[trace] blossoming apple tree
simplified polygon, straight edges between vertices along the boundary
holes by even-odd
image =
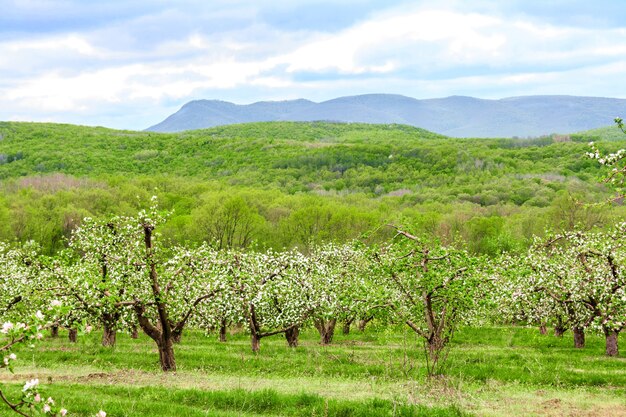
[[[120,301],[117,305],[126,305],[131,307],[142,330],[156,343],[159,353],[161,367],[163,371],[176,371],[174,351],[174,343],[179,340],[185,327],[201,303],[217,295],[221,289],[218,284],[203,273],[202,269],[205,264],[202,257],[203,253],[184,248],[174,248],[167,250],[159,246],[159,236],[155,229],[165,221],[165,217],[159,214],[155,197],[152,206],[148,211],[142,211],[130,221],[129,227],[137,228],[142,234],[141,245],[135,244],[129,256],[129,262],[136,267],[137,272],[131,275],[125,293],[126,301]]]
[[[329,243],[323,245],[313,246],[308,257],[311,264],[309,277],[312,288],[312,292],[306,296],[310,298],[311,309],[308,315],[320,335],[320,344],[328,344],[332,342],[336,324],[338,320],[349,322],[357,317],[365,317],[374,315],[376,311],[388,307],[382,294],[372,282],[371,265],[365,252],[353,243],[340,245]]]
[[[309,295],[311,291],[309,279],[303,278],[311,271],[308,259],[298,252],[240,252],[226,251],[222,253],[230,263],[229,272],[229,280],[233,290],[237,320],[246,324],[250,333],[252,352],[260,351],[260,342],[262,338],[278,334],[285,333],[290,347],[297,343],[297,330],[302,324],[311,308]]]
[[[620,223],[607,232],[584,232],[580,231],[566,232],[549,237],[547,241],[541,244],[535,244],[530,254],[529,261],[533,266],[532,286],[559,304],[568,317],[575,329],[590,327],[599,330],[604,334],[606,342],[606,355],[611,356],[618,356],[618,337],[620,332],[626,325],[626,243],[623,238],[626,231],[626,223]]]
[[[591,317],[574,298],[570,289],[573,276],[568,260],[556,255],[551,248],[551,238],[547,240],[537,238],[525,256],[513,256],[506,254],[497,259],[494,269],[494,275],[497,279],[495,296],[500,320],[505,319],[539,325],[542,330],[549,324],[554,325],[555,336],[562,336],[567,328],[571,328],[574,335],[574,347],[583,349],[585,341],[585,329],[589,324]]]
[[[57,279],[62,287],[66,289],[66,294],[75,307],[75,314],[83,313],[89,319],[101,325],[103,331],[102,346],[114,346],[116,342],[116,332],[133,326],[134,322],[132,314],[125,303],[127,290],[135,276],[141,273],[141,266],[137,261],[137,253],[141,251],[142,233],[131,217],[114,217],[107,220],[84,219],[80,227],[74,231],[69,241],[69,247],[73,252],[67,256],[67,260],[58,267]]]

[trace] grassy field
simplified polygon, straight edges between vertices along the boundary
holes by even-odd
[[[73,345],[63,337],[45,340],[33,349],[21,348],[15,375],[3,372],[1,382],[17,394],[26,378],[39,377],[46,395],[51,395],[76,415],[92,415],[101,408],[114,416],[465,416],[626,416],[626,358],[604,358],[602,338],[589,336],[587,349],[572,349],[569,335],[562,339],[539,334],[537,330],[519,327],[466,328],[458,333],[451,351],[445,375],[432,381],[426,378],[421,349],[415,336],[403,328],[385,329],[369,328],[363,333],[355,331],[346,336],[338,334],[333,346],[319,346],[315,331],[304,332],[299,348],[289,349],[282,337],[263,339],[259,356],[252,354],[246,334],[231,334],[227,343],[219,343],[214,336],[207,337],[200,332],[187,333],[176,348],[178,372],[164,375],[158,368],[158,356],[153,343],[143,335],[137,341],[120,334],[115,350],[99,346],[99,334],[86,335]],[[0,415],[9,415],[8,411],[2,410]]]

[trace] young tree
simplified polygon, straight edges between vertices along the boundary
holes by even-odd
[[[446,357],[446,349],[455,331],[461,324],[474,318],[479,310],[481,299],[486,293],[484,280],[480,274],[482,259],[470,256],[466,251],[429,243],[405,231],[398,229],[396,236],[392,242],[374,253],[374,258],[379,265],[380,285],[388,291],[388,296],[395,314],[423,339],[427,362],[428,375],[434,375],[440,372]]]

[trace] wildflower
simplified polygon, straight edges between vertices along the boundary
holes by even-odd
[[[37,393],[34,397],[34,401],[38,403],[39,402],[41,401],[41,397],[39,393]]]
[[[43,413],[48,413],[52,410],[51,409],[50,405],[46,404],[43,407]]]
[[[106,417],[106,415],[107,415],[105,411],[101,410],[97,413],[97,415],[95,416],[100,417]]]
[[[62,408],[64,409],[60,409],[59,412],[59,413],[62,417],[66,416],[66,415],[68,411],[69,410]]]

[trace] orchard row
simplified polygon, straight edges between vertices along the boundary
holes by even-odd
[[[55,315],[53,325],[68,328],[73,338],[77,329],[95,326],[103,330],[102,345],[113,346],[117,331],[145,332],[157,345],[163,371],[176,370],[174,349],[187,327],[218,331],[223,339],[229,326],[243,326],[250,334],[252,351],[259,351],[263,337],[284,333],[289,346],[297,346],[299,329],[312,325],[319,330],[321,343],[331,343],[336,324],[373,320],[392,323],[403,322],[424,339],[431,372],[435,372],[456,328],[464,324],[513,322],[542,326],[553,325],[557,334],[573,329],[575,347],[583,347],[585,331],[601,331],[606,337],[606,355],[618,356],[618,335],[626,323],[626,250],[624,244],[625,222],[606,232],[569,231],[536,241],[525,256],[478,257],[456,247],[445,247],[397,227],[394,239],[384,244],[367,244],[372,235],[349,244],[312,246],[308,252],[219,250],[208,243],[195,247],[164,248],[160,244],[158,229],[166,220],[155,205],[133,217],[115,217],[105,221],[86,218],[69,240],[69,249],[54,257],[40,256],[35,243],[18,247],[0,246],[0,320],[10,345],[32,316],[52,304],[63,307]]]

